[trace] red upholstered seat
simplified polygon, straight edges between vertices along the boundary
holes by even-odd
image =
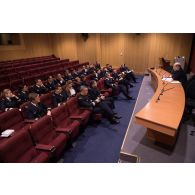
[[[67,143],[68,139],[68,135],[67,135],[63,133],[57,133],[55,130],[50,116],[45,116],[43,117],[34,123],[32,125],[30,129],[29,130],[31,135],[33,139],[36,144],[45,144],[53,146],[56,148],[55,155],[57,158],[61,155]]]
[[[40,98],[41,103],[42,103],[48,107],[52,108],[53,106],[52,94],[50,93],[46,93],[48,94],[41,95]]]
[[[25,122],[21,113],[17,108],[15,108],[11,110],[5,112],[0,115],[0,132],[1,132],[7,129],[14,129],[16,131],[20,130],[29,126],[29,125],[30,124]]]
[[[54,124],[55,128],[56,126],[56,131],[58,131],[65,132],[71,136],[71,139],[74,139],[79,133],[80,122],[76,120],[72,120],[69,118],[69,114],[66,105],[62,105],[54,109],[52,109],[51,113]]]
[[[28,109],[28,106],[30,102],[28,102],[30,101],[26,102],[20,105],[21,112],[24,119],[27,119],[28,118],[26,114],[26,110]]]
[[[111,88],[107,89],[106,88],[104,84],[104,78],[102,78],[97,82],[97,86],[99,90],[100,90],[103,95],[104,93],[104,97],[105,95],[106,97],[111,95],[112,91],[112,89]]]
[[[36,162],[39,163],[43,162],[47,162],[49,161],[49,157],[48,153],[40,151],[41,150],[36,150],[31,139],[29,134],[28,131],[22,130],[21,131],[16,134],[15,134],[5,142],[0,142],[0,162],[15,163],[19,162],[20,163]]]
[[[68,111],[70,115],[70,118],[74,118],[80,120],[84,126],[85,125],[88,123],[90,117],[91,111],[86,109],[82,109],[79,107],[77,97],[74,97],[70,98],[67,102]]]

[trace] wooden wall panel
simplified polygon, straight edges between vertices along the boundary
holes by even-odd
[[[128,65],[134,68],[136,72],[144,72],[144,71],[147,67],[151,67],[159,64],[159,57],[164,57],[171,60],[172,63],[174,58],[174,57],[179,55],[187,57],[186,58],[186,60],[188,64],[190,52],[192,39],[192,34],[142,34],[138,35],[134,34],[125,34],[125,58],[124,62]]]
[[[123,34],[100,34],[100,38],[101,56],[101,63],[102,65],[111,64],[114,66],[112,67],[117,67],[119,64],[123,63],[124,59],[124,39]]]
[[[84,40],[80,33],[76,35],[77,47],[77,58],[82,62],[89,61],[89,63],[95,63],[97,59],[96,54],[96,34],[88,34],[88,39]]]
[[[76,38],[76,34],[68,34],[62,33],[64,34],[57,33],[59,34],[53,34],[51,35],[52,39],[52,46],[54,54],[59,57],[63,59],[67,59],[67,58],[71,60],[76,60],[78,59],[77,54],[77,47]]]
[[[23,34],[24,44],[22,47],[11,50],[0,50],[0,60],[5,60],[23,58],[45,55],[49,55],[53,53],[57,56],[63,59],[68,58],[71,60],[80,60],[80,62],[88,61],[91,63],[100,62],[103,66],[108,63],[117,68],[120,64],[124,63],[133,68],[137,72],[144,72],[146,68],[154,66],[159,64],[159,57],[164,57],[171,60],[176,56],[179,55],[185,56],[188,64],[192,40],[192,34],[160,34],[142,33],[138,35],[136,34],[119,34],[113,33],[105,34],[89,34],[89,37],[85,42],[80,34],[64,34]]]
[[[50,55],[53,53],[51,45],[51,42],[48,34],[22,34],[22,38],[24,43],[20,46],[0,46],[0,60],[10,60],[24,58],[41,56]]]

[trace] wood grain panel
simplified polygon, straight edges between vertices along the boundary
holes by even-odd
[[[77,54],[77,47],[76,38],[76,34],[71,34],[59,33],[57,34],[53,34],[52,37],[52,45],[53,53],[57,56],[63,59],[65,59],[69,58],[70,60],[74,60],[78,59]]]
[[[34,57],[39,56],[50,55],[53,53],[50,40],[48,34],[22,34],[22,45],[20,46],[1,46],[0,51],[0,60],[10,60],[23,58]]]
[[[185,56],[188,64],[191,47],[192,39],[192,34],[164,34],[146,33],[136,34],[134,33],[130,34],[124,33],[118,34],[114,33],[102,34],[98,33],[94,34],[89,33],[89,37],[85,42],[80,33],[76,34],[59,33],[57,34],[23,34],[24,42],[23,47],[18,48],[16,47],[12,50],[0,50],[0,60],[5,60],[23,58],[45,55],[49,55],[53,53],[57,56],[63,59],[68,58],[71,60],[75,60],[79,59],[81,62],[88,61],[91,63],[100,62],[103,66],[108,63],[113,65],[113,67],[117,67],[123,63],[133,68],[137,72],[142,73],[149,67],[159,64],[159,58],[162,57],[172,60],[178,55]]]

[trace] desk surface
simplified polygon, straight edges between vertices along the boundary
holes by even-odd
[[[156,90],[154,95],[151,100],[147,103],[145,107],[138,112],[135,116],[138,121],[145,121],[146,123],[147,124],[152,123],[169,129],[170,130],[176,131],[177,130],[181,120],[183,114],[185,103],[185,97],[184,90],[181,84],[177,84],[169,83],[165,86],[165,92],[160,97],[160,99],[157,103],[156,101],[164,85],[165,85],[166,81],[163,83],[162,79],[162,75],[166,76],[171,74],[161,69],[152,70],[150,69],[148,70],[151,74],[151,76],[154,81],[156,86]],[[146,124],[146,127],[151,128],[147,126]],[[164,131],[163,128],[162,131]]]

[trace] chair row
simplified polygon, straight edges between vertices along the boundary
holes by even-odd
[[[89,63],[87,62],[79,64],[72,65],[72,64],[65,62],[63,63],[59,63],[59,64],[41,68],[33,69],[31,69],[27,71],[22,71],[18,73],[12,73],[9,75],[3,75],[0,79],[0,90],[2,90],[6,88],[11,88],[12,90],[16,90],[17,88],[23,84],[30,85],[34,84],[34,80],[39,78],[43,80],[44,80],[50,76],[50,75],[53,76],[57,75],[59,73],[63,74],[66,68],[67,69],[76,69],[84,65],[88,65]],[[73,63],[77,62],[78,61],[73,61]]]
[[[0,64],[1,65],[5,67],[14,66],[16,65],[17,67],[17,64],[22,64],[26,65],[24,64],[29,64],[37,62],[41,62],[41,61],[43,62],[49,60],[55,59],[57,57],[53,55],[50,56],[45,56],[41,57],[29,58],[17,60],[5,61],[1,61]]]
[[[81,129],[86,126],[89,120],[91,114],[90,110],[79,108],[77,98],[73,97],[64,104],[56,108],[52,109],[51,116],[45,116],[41,118],[33,123],[30,123],[33,121],[25,121],[21,113],[18,109],[13,109],[4,113],[0,115],[0,128],[4,130],[7,129],[14,129],[15,133],[11,137],[7,138],[0,138],[0,162],[48,162],[50,158],[58,160],[64,149],[68,143],[73,141],[79,134]],[[6,123],[2,123],[2,121],[6,121]]]
[[[0,70],[1,73],[6,73],[4,74],[8,73],[7,74],[14,71],[15,72],[20,72],[22,70],[32,68],[40,67],[50,65],[52,65],[58,62],[60,62],[60,59],[59,58],[55,58],[57,59],[53,59],[45,62],[38,62],[25,65],[20,64],[20,65],[12,67],[6,67],[8,68],[2,67]],[[69,61],[67,58],[66,60],[62,60],[61,62],[65,61],[67,62]]]

